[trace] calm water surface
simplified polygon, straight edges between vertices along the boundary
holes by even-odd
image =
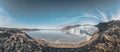
[[[48,42],[53,43],[61,43],[74,44],[78,44],[82,42],[87,40],[88,37],[92,37],[91,36],[87,35],[82,34],[84,35],[78,35],[80,36],[76,35],[73,35],[64,33],[60,31],[56,31],[52,30],[51,31],[47,30],[41,30],[41,31],[27,32],[27,35],[28,33],[31,37],[39,39],[42,39]]]

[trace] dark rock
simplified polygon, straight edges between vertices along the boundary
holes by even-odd
[[[117,21],[112,21],[104,23],[101,23],[96,26],[100,29],[99,30],[98,34],[100,35],[99,38],[97,38],[99,42],[95,41],[94,40],[95,44],[94,43],[95,46],[90,48],[90,51],[93,52],[120,52],[120,45],[119,47],[120,43],[120,21],[119,20]],[[92,45],[91,44],[91,46],[92,46]]]
[[[58,44],[54,45],[46,42],[42,40],[37,41],[34,39],[33,39],[25,33],[20,31],[6,31],[2,33],[0,33],[0,52],[120,52],[120,22],[119,20],[117,21],[112,21],[104,23],[99,23],[101,24],[95,25],[99,28],[99,32],[97,34],[93,35],[93,37],[88,41],[81,43],[78,45],[74,45]],[[68,27],[64,28],[64,29],[68,29],[74,26],[72,26]],[[77,26],[79,26],[78,24]]]
[[[9,31],[1,33],[0,34],[0,51],[3,52],[41,52],[42,50],[42,46],[39,44],[34,40],[30,37],[29,38],[27,34],[26,36],[26,34],[22,32],[11,31],[7,32]]]

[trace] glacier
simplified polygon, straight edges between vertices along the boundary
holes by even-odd
[[[63,31],[66,33],[68,33],[72,35],[77,35],[81,37],[79,38],[83,38],[89,40],[92,36],[94,34],[98,32],[98,28],[96,26],[92,25],[80,25],[82,26],[78,26],[72,27],[66,30]]]

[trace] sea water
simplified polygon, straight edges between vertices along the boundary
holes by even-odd
[[[47,41],[45,42],[54,43],[59,43],[72,44],[78,44],[82,42],[87,41],[88,38],[92,38],[91,37],[90,35],[82,34],[81,36],[79,35],[68,34],[63,32],[59,30],[55,31],[57,30],[43,30],[39,31],[27,32],[28,36],[29,35],[33,38],[41,39]]]

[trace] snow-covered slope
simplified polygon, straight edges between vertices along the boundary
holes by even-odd
[[[74,35],[77,35],[81,37],[82,39],[83,37],[86,38],[88,40],[91,38],[94,33],[97,33],[98,29],[97,27],[89,25],[80,25],[82,26],[72,27],[68,29],[64,29],[64,32],[67,33]]]

